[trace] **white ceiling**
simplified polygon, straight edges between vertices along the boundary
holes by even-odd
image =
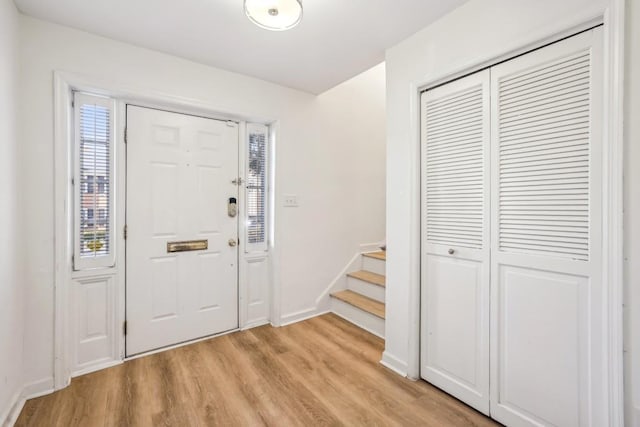
[[[244,16],[242,0],[14,0],[18,7],[25,14],[136,45],[152,49],[316,94],[324,91],[383,61],[385,50],[416,32],[467,0],[303,0],[304,16],[299,27],[283,32],[271,32],[257,27]]]

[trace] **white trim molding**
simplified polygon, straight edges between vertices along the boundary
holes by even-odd
[[[18,389],[14,394],[10,401],[8,406],[0,415],[0,425],[9,427],[15,424],[24,406],[26,399],[22,395],[22,390]]]
[[[290,325],[296,323],[329,313],[331,310],[321,310],[315,307],[306,309],[283,316],[280,321],[279,327]]]
[[[608,315],[608,347],[604,349],[604,359],[609,361],[608,383],[609,411],[609,426],[624,426],[624,356],[623,351],[624,341],[624,238],[623,226],[624,146],[624,64],[625,4],[624,0],[611,0],[610,7],[604,14],[605,30],[605,112],[604,130],[605,136],[604,154],[605,158],[605,176],[603,200],[607,205],[603,211],[605,245],[604,252],[604,272],[603,283],[608,284],[608,293],[605,297],[605,311]]]
[[[46,395],[54,392],[54,380],[52,376],[44,379],[27,384],[15,392],[9,404],[4,413],[0,413],[0,426],[5,427],[10,427],[14,425],[23,409],[27,400]]]
[[[72,100],[71,87],[68,80],[58,73],[54,73],[54,150],[55,172],[54,181],[55,203],[55,230],[54,239],[55,243],[54,318],[54,389],[58,390],[67,386],[71,380],[70,363],[68,356],[70,351],[68,327],[69,295],[72,267],[71,254],[72,256],[71,237],[73,210],[72,203],[73,199],[70,178],[72,174],[72,139],[71,106]]]
[[[384,351],[382,355],[382,360],[381,358],[380,364],[390,369],[403,377],[407,377],[408,368],[408,364],[395,356],[386,351]]]
[[[22,391],[22,395],[26,400],[46,395],[54,392],[54,377],[48,377],[25,385]]]

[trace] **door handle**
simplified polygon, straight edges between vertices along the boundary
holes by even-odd
[[[228,243],[230,247],[234,247],[237,246],[237,242],[236,239],[230,238],[232,239],[229,239]]]

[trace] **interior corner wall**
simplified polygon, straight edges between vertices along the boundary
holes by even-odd
[[[387,82],[387,242],[390,249],[387,257],[386,346],[383,360],[393,364],[395,369],[413,376],[418,376],[417,355],[412,349],[417,349],[417,336],[409,336],[409,331],[416,330],[415,319],[411,314],[419,303],[411,293],[419,286],[420,205],[419,198],[419,164],[420,154],[416,127],[412,125],[418,120],[417,98],[412,102],[412,91],[417,92],[415,84],[423,84],[429,78],[444,78],[465,68],[485,62],[586,22],[602,14],[608,5],[607,0],[550,0],[528,1],[496,0],[471,0],[386,52]]]
[[[624,238],[625,318],[625,426],[640,426],[640,260],[640,167],[640,76],[640,3],[636,0],[626,0],[625,69],[625,99],[624,112],[625,155],[624,180],[625,184],[624,195]]]
[[[315,101],[309,131],[315,136],[300,142],[300,152],[293,152],[288,149],[278,150],[279,159],[275,163],[283,161],[295,167],[287,175],[292,181],[281,184],[281,188],[289,188],[292,195],[297,193],[300,207],[282,209],[281,219],[296,232],[288,235],[291,240],[279,241],[283,256],[282,274],[291,279],[283,283],[283,313],[314,313],[298,310],[299,298],[305,298],[304,307],[313,307],[317,298],[360,249],[360,244],[378,243],[385,238],[385,157],[386,135],[385,98],[385,67],[383,63],[319,95]],[[318,291],[305,295],[301,293],[311,276],[324,288],[313,287]],[[309,261],[284,264],[284,260],[308,257]],[[323,264],[322,268],[313,262],[313,258]],[[307,253],[296,257],[296,250]],[[288,320],[287,314],[283,314],[284,322]],[[309,184],[316,190],[309,191]]]
[[[19,222],[18,207],[18,133],[17,124],[18,76],[18,13],[11,0],[0,0],[0,228],[0,417],[0,423],[4,422],[12,407],[20,397],[22,388],[23,330],[23,290],[20,272],[21,259],[20,248],[15,246],[18,239]]]
[[[24,279],[26,284],[25,381],[33,384],[32,389],[42,389],[53,382],[54,261],[53,180],[54,175],[53,106],[53,71],[62,70],[126,86],[194,100],[215,106],[216,110],[257,118],[272,118],[278,120],[275,180],[276,191],[275,234],[276,253],[279,260],[275,286],[281,290],[280,318],[314,310],[315,301],[363,243],[375,242],[384,238],[384,158],[385,148],[384,107],[384,66],[380,66],[319,96],[314,95],[152,51],[28,17],[20,17],[21,107],[19,112],[22,145],[21,192],[29,196],[23,198],[20,211],[26,225],[22,239],[29,242],[29,257],[26,261]],[[300,203],[298,208],[281,207],[283,194],[296,194]]]

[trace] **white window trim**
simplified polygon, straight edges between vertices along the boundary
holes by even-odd
[[[116,251],[114,234],[116,233],[115,212],[115,204],[117,197],[115,190],[115,156],[116,146],[115,142],[116,116],[115,101],[109,98],[78,92],[74,92],[73,128],[74,132],[73,157],[73,194],[74,198],[73,249],[73,271],[113,267],[116,259]],[[110,178],[108,191],[110,196],[110,200],[107,215],[109,219],[108,228],[110,232],[108,236],[109,253],[104,256],[92,258],[84,258],[80,257],[81,250],[80,246],[82,241],[80,234],[80,226],[82,218],[81,212],[82,198],[80,180],[80,106],[85,102],[90,104],[99,105],[109,109],[110,113],[109,132],[109,174]],[[93,187],[94,194],[97,190],[98,180],[94,178]],[[94,221],[98,219],[98,212],[94,210],[93,217]]]

